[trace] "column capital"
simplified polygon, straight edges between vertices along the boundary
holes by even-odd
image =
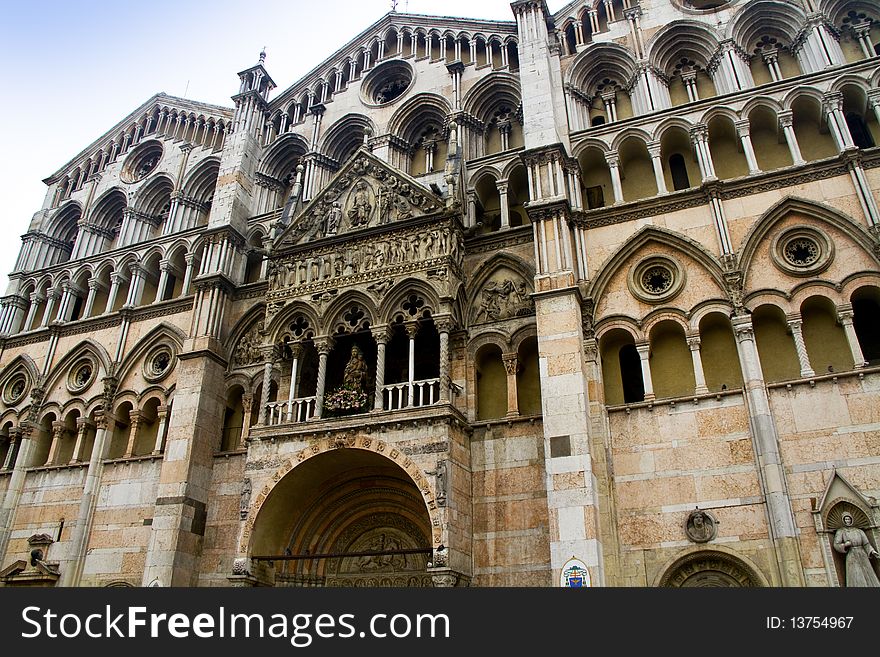
[[[415,338],[419,330],[420,326],[417,321],[411,321],[405,323],[404,327],[408,337],[411,339]]]
[[[777,114],[778,121],[780,126],[784,128],[791,127],[793,124],[793,114],[792,110],[785,110],[787,111],[782,111]]]
[[[880,106],[880,88],[872,88],[867,91],[867,97],[869,106],[873,107]]]
[[[836,306],[837,313],[838,319],[842,324],[848,323],[852,323],[854,318],[854,310],[852,304],[842,304]]]
[[[690,336],[687,336],[686,340],[687,344],[691,351],[696,351],[700,349],[701,343],[701,339],[699,335],[694,335]]]
[[[750,121],[747,119],[743,119],[734,122],[735,128],[739,137],[745,137],[750,136]]]
[[[374,339],[377,343],[386,344],[390,340],[391,334],[390,326],[386,325],[381,325],[377,326],[371,327],[371,333]]]
[[[649,155],[652,159],[660,157],[662,152],[662,146],[660,141],[654,141],[647,144],[647,148]]]
[[[144,414],[139,410],[131,410],[129,413],[129,419],[132,425],[139,424],[144,418]]]
[[[823,110],[826,115],[838,111],[842,111],[843,103],[843,94],[839,91],[833,91],[823,94]]]
[[[444,316],[435,316],[433,319],[438,332],[441,333],[450,333],[454,329],[455,321],[451,315],[446,315]]]
[[[320,355],[329,355],[333,348],[335,341],[331,336],[321,336],[313,338],[313,341],[316,349]]]
[[[96,428],[97,424],[88,417],[81,417],[76,419],[76,426],[78,430],[88,429],[92,429]]]
[[[517,353],[506,353],[501,355],[508,377],[516,374],[519,368],[519,361]]]
[[[695,142],[702,141],[706,141],[708,138],[708,126],[703,123],[698,123],[693,126],[690,130],[690,134],[691,140]]]
[[[636,349],[639,354],[643,359],[648,357],[650,353],[650,344],[646,341],[640,341],[635,343]]]
[[[732,326],[735,336],[738,341],[754,339],[754,327],[750,316],[746,315],[742,315],[738,316],[734,316],[731,320]]]
[[[53,438],[60,438],[66,430],[66,424],[62,421],[52,421],[52,434]]]
[[[619,163],[619,153],[615,148],[614,150],[608,150],[605,154],[606,163],[611,167],[618,167]]]

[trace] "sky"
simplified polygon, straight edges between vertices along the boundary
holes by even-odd
[[[266,68],[277,84],[276,96],[391,9],[391,0],[265,0],[246,2],[239,0],[152,0],[145,2],[98,0],[44,0],[40,1],[0,0],[0,61],[6,67],[0,97],[0,201],[0,285],[5,293],[8,273],[14,266],[23,235],[35,213],[42,207],[47,189],[42,180],[55,172],[96,139],[157,92],[230,107],[230,97],[238,91],[237,72],[256,63],[261,49],[267,48]],[[489,19],[514,20],[508,0],[398,0],[398,11]],[[565,2],[550,2],[550,10],[559,10]]]

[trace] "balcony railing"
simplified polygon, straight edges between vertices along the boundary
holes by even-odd
[[[383,386],[382,391],[383,411],[393,411],[432,406],[438,404],[440,399],[440,378],[417,381],[397,383]],[[289,401],[267,403],[266,426],[274,426],[304,423],[311,419],[315,419],[317,397],[296,398]],[[367,409],[364,413],[372,410],[372,397]]]

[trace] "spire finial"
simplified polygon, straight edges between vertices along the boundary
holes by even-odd
[[[265,62],[266,56],[266,47],[264,46],[259,55],[259,63],[262,64]]]

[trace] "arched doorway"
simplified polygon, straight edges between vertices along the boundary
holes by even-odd
[[[765,585],[758,572],[742,560],[725,552],[704,550],[686,555],[678,559],[667,568],[658,583],[660,587],[680,588],[701,587],[759,587]]]
[[[371,451],[344,448],[320,454],[304,461],[279,481],[263,504],[255,521],[251,544],[252,560],[273,560],[276,586],[309,587],[384,587],[433,586],[426,567],[431,557],[431,523],[422,494],[405,471],[389,459]]]

